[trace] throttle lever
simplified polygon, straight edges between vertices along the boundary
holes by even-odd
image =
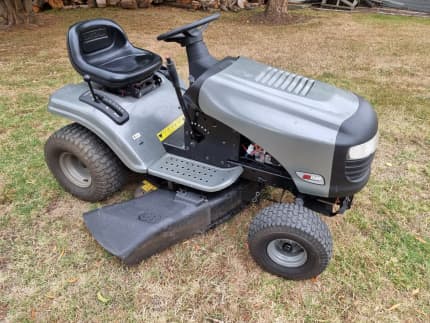
[[[87,82],[89,88],[95,102],[98,103],[99,103],[99,99],[96,95],[93,88],[91,83],[91,79],[90,75],[86,74],[83,77],[84,81]]]

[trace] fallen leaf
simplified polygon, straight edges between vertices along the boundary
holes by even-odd
[[[36,310],[33,308],[32,307],[31,314],[31,319],[34,320],[36,319]]]
[[[415,236],[415,239],[420,242],[424,244],[428,243],[427,242],[427,241],[417,236]]]
[[[414,296],[418,294],[419,292],[419,288],[415,289],[412,291],[412,296]]]
[[[393,166],[392,163],[388,162],[387,161],[386,166],[391,167]]]
[[[397,309],[399,306],[400,308],[400,305],[402,304],[399,303],[395,304],[388,309],[388,311],[391,311]]]
[[[98,292],[97,294],[97,298],[100,302],[105,303],[105,304],[109,302],[110,300],[111,299],[107,298],[100,293],[102,292]]]
[[[318,277],[314,277],[310,280],[314,283],[316,283],[318,281]]]
[[[71,284],[72,284],[78,281],[78,278],[77,277],[73,277],[68,280],[66,281]]]

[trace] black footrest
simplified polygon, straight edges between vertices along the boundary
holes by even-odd
[[[194,192],[186,191],[174,192],[162,189],[148,193],[139,198],[94,210],[84,214],[84,219],[87,227],[97,241],[108,251],[122,260],[125,264],[132,265],[166,248],[195,234],[204,232],[238,212],[255,194],[257,188],[255,184],[245,183],[239,183],[223,191],[203,196]]]

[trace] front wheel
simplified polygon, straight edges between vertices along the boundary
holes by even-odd
[[[325,270],[329,263],[332,253],[332,239],[329,228],[312,210],[306,208],[299,204],[274,204],[262,210],[255,218],[250,225],[248,240],[251,255],[257,263],[265,270],[273,274],[292,280],[300,280],[309,279],[317,276]]]
[[[45,145],[45,160],[50,170],[60,184],[64,189],[82,200],[94,202],[102,200],[108,197],[121,188],[127,179],[127,169],[117,157],[103,141],[90,131],[81,125],[75,123],[65,126],[50,136]]]

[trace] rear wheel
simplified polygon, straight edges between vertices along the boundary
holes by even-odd
[[[250,226],[248,241],[251,255],[254,259],[264,270],[287,279],[296,280],[301,280],[315,277],[324,271],[330,260],[332,253],[332,238],[328,227],[313,211],[306,208],[299,204],[274,204],[264,209],[255,217]]]
[[[126,168],[105,143],[89,130],[79,124],[73,123],[62,128],[50,136],[45,145],[45,160],[50,170],[59,183],[64,189],[80,199],[93,202],[103,200],[121,188],[127,180],[128,173]]]

